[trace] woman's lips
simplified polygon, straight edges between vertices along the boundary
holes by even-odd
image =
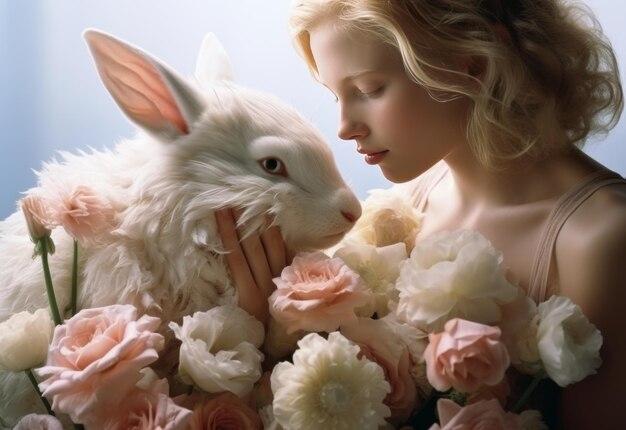
[[[385,151],[375,152],[365,153],[365,162],[371,165],[375,165],[381,162],[382,160],[388,152],[388,150],[383,150]]]

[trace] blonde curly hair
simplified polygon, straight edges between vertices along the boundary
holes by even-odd
[[[591,133],[606,133],[617,124],[623,108],[623,97],[617,62],[612,48],[592,12],[583,4],[558,0],[296,0],[292,6],[290,20],[294,44],[317,80],[316,64],[310,48],[310,31],[321,22],[332,19],[344,30],[370,33],[397,48],[402,56],[405,68],[412,80],[426,88],[434,98],[442,101],[466,96],[471,102],[466,128],[466,135],[473,152],[484,165],[498,168],[520,159],[539,159],[571,149],[572,145],[582,146]],[[466,64],[465,70],[453,65]]]

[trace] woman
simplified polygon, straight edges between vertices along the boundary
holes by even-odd
[[[368,164],[379,166],[386,178],[411,192],[416,205],[425,213],[421,237],[443,230],[466,228],[479,231],[503,253],[504,262],[530,296],[539,303],[555,293],[571,298],[603,334],[602,365],[597,374],[562,390],[558,408],[554,398],[549,401],[564,429],[609,428],[626,414],[607,399],[619,399],[626,382],[626,345],[620,338],[624,323],[620,317],[626,300],[626,180],[588,157],[579,148],[592,133],[605,132],[615,125],[623,108],[622,91],[614,53],[591,14],[582,6],[556,0],[315,0],[294,2],[291,21],[297,47],[315,78],[336,96],[340,113],[338,137],[354,142]],[[229,256],[229,263],[239,289],[242,305],[263,319],[267,314],[265,299],[273,289],[271,281],[290,259],[276,230],[238,244],[233,218],[222,212],[219,223],[226,245],[235,250]]]

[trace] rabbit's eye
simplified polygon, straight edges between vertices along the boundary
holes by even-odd
[[[284,163],[280,160],[276,158],[267,158],[259,161],[259,162],[263,169],[267,172],[274,175],[287,176],[286,167],[285,169]]]

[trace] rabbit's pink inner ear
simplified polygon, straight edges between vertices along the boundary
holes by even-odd
[[[104,83],[120,107],[136,122],[151,129],[162,129],[174,125],[182,134],[188,134],[189,130],[185,119],[159,73],[144,64],[138,63],[134,64],[129,63],[127,68],[118,70],[113,74],[108,70],[103,70],[102,77]]]
[[[98,70],[104,84],[122,110],[134,121],[140,125],[156,131],[171,129],[173,125],[179,133],[185,134],[189,132],[188,125],[170,90],[155,66],[145,55],[129,46],[122,45],[113,38],[94,36],[88,39]]]

